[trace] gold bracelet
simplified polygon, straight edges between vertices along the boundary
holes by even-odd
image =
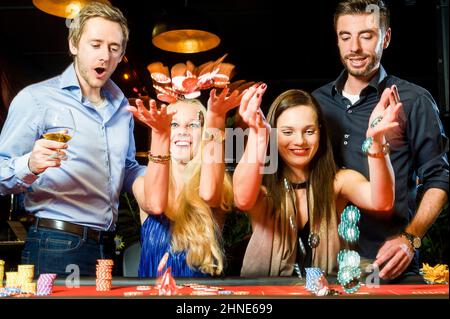
[[[169,161],[171,157],[169,153],[169,155],[155,155],[150,152],[152,151],[148,151],[148,157],[149,161],[153,162],[154,163],[161,164]]]

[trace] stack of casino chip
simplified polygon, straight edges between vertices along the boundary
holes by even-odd
[[[98,259],[97,262],[98,263],[96,267],[96,290],[99,291],[107,291],[111,290],[112,286],[112,271],[114,263],[113,260],[109,259]]]
[[[337,259],[339,267],[337,278],[342,287],[345,292],[350,294],[356,292],[360,287],[360,278],[361,274],[360,265],[360,256],[355,250],[344,249],[339,252]],[[359,231],[357,224],[360,218],[360,213],[358,208],[352,205],[348,205],[344,210],[341,216],[341,221],[338,227],[338,233],[341,238],[349,244],[352,245],[356,243],[359,239]]]
[[[37,291],[36,295],[41,296],[48,296],[52,294],[54,282],[57,276],[56,274],[48,273],[44,274],[41,274],[38,279],[37,284]]]
[[[360,213],[358,208],[352,205],[348,205],[344,210],[341,216],[341,221],[338,227],[338,233],[341,238],[351,244],[356,243],[359,239],[359,235],[360,233],[357,224],[360,218]]]
[[[5,287],[8,288],[20,288],[20,286],[18,278],[18,273],[16,272],[6,272],[6,283]]]
[[[328,282],[327,282],[321,269],[317,267],[308,267],[310,268],[305,268],[306,272],[306,284],[305,288],[309,291],[319,296],[323,296],[327,294],[328,292]]]
[[[28,282],[30,283],[22,283],[21,288],[21,293],[27,294],[31,294],[35,295],[37,292],[37,283],[33,282]]]
[[[360,281],[361,271],[359,267],[350,267],[346,266],[348,267],[339,267],[339,272],[338,270],[337,278],[339,282],[342,286],[344,291],[349,294],[355,293],[360,287],[361,285]]]
[[[360,262],[360,257],[359,255],[356,251],[344,249],[339,252],[337,259],[338,257],[338,264],[342,267],[352,267],[359,266]]]
[[[22,265],[18,265],[18,282],[20,287],[22,287],[33,282],[34,274],[34,265],[28,265],[24,264]]]
[[[4,288],[0,288],[0,297],[4,297],[17,296],[21,294],[21,289],[19,288],[6,287]]]
[[[4,271],[4,267],[5,263],[4,260],[0,260],[0,288],[3,287]]]

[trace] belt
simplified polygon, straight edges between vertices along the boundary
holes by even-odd
[[[39,227],[57,230],[71,233],[79,236],[83,238],[86,230],[87,234],[87,238],[95,241],[100,242],[107,240],[113,240],[114,236],[114,232],[103,231],[97,230],[84,226],[68,222],[58,220],[42,218],[38,218],[35,224],[37,228],[41,228]]]

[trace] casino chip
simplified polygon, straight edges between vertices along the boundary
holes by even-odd
[[[339,272],[338,270],[337,278],[339,282],[342,286],[345,292],[349,294],[355,293],[360,287],[361,286],[360,279],[361,274],[361,270],[359,267],[351,266],[345,266],[343,267],[339,267]]]
[[[306,284],[305,288],[309,291],[313,293],[318,296],[324,296],[328,294],[329,289],[328,287],[328,283],[321,269],[317,267],[307,267],[309,268],[305,268],[306,272]]]
[[[344,210],[342,213],[341,217],[341,221],[344,222],[352,224],[356,224],[359,222],[360,218],[360,213],[359,209],[355,206],[351,205],[348,205]]]
[[[128,292],[124,292],[123,295],[128,297],[137,296],[142,296],[143,294],[143,292],[141,291],[130,291]]]
[[[0,288],[3,287],[4,270],[4,266],[5,264],[4,260],[1,260],[0,258]]]
[[[99,259],[97,260],[96,271],[96,290],[99,291],[110,291],[112,287],[112,271],[114,264],[113,260],[109,259]]]
[[[37,291],[36,295],[41,296],[48,296],[52,294],[54,282],[57,276],[56,274],[50,274],[52,273],[48,274],[41,274],[38,279],[37,284]]]

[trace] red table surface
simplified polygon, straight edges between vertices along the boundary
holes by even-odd
[[[449,297],[449,285],[432,285],[416,284],[414,285],[382,285],[375,287],[362,286],[356,293],[351,295],[343,293],[340,286],[331,285],[330,287],[340,292],[337,298],[344,297],[384,297],[415,298],[436,296],[438,298]],[[51,297],[60,298],[66,298],[95,297],[103,298],[114,297],[151,297],[158,296],[158,290],[152,285],[150,290],[137,290],[137,286],[115,286],[109,291],[96,291],[96,286],[81,286],[78,288],[68,288],[64,286],[55,286]],[[269,286],[214,286],[224,290],[228,290],[239,294],[223,295],[212,294],[205,297],[217,297],[221,298],[236,297],[263,297],[267,296],[282,297],[304,297],[308,298],[312,297],[316,297],[302,286],[298,285],[288,286],[278,286],[273,285]],[[198,295],[191,295],[194,289],[184,286],[179,286],[177,296],[196,297]],[[136,291],[139,295],[132,295]]]

